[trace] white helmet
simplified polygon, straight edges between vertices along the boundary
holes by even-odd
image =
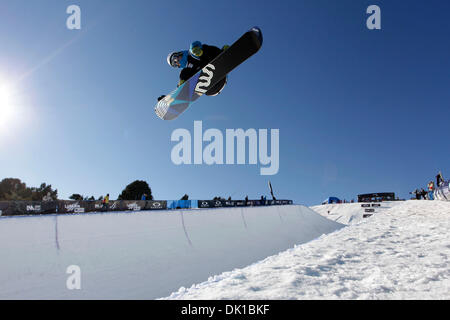
[[[167,63],[171,66],[177,68],[184,67],[185,62],[184,56],[185,58],[185,52],[181,51],[177,51],[179,52],[172,52],[168,54],[167,59]]]

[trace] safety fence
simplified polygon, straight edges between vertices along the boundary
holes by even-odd
[[[71,201],[60,200],[47,202],[33,201],[0,201],[0,216],[34,215],[47,214],[72,214],[94,212],[157,210],[211,208],[258,206],[281,205],[288,205],[293,204],[293,200],[196,200],[183,200],[141,201],[117,200],[111,200],[107,205],[100,201]]]
[[[450,181],[445,181],[447,182],[443,182],[440,186],[436,188],[433,195],[434,195],[434,199],[439,200],[446,201],[450,201]]]

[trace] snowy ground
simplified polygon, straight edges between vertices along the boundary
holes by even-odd
[[[195,285],[188,289],[183,288],[171,294],[167,299],[450,299],[450,202],[430,201],[406,201],[380,213],[332,233],[265,259],[249,266],[209,278],[206,282]]]
[[[361,203],[330,204],[314,206],[310,208],[321,215],[329,219],[346,225],[350,225],[360,223],[365,220],[364,214],[371,214],[373,213],[369,213],[365,212],[365,209],[373,209],[376,211],[372,214],[376,214],[381,213],[394,207],[405,202],[401,201],[389,201],[391,202],[373,203],[367,203],[365,204],[371,206],[366,208],[361,206]]]

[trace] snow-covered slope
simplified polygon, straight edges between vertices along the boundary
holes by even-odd
[[[239,267],[243,267],[301,243],[306,242],[345,226],[326,219],[305,206],[283,206],[255,207],[203,210],[189,210],[69,215],[5,218],[0,218],[0,299],[149,299],[163,297],[183,286],[188,286],[206,280],[210,276]],[[70,275],[65,272],[71,264],[81,268],[81,290],[67,290],[66,283]]]
[[[362,203],[353,203],[331,204],[320,205],[311,207],[310,208],[321,215],[331,220],[344,224],[349,225],[359,223],[365,220],[364,215],[376,214],[381,213],[398,205],[404,203],[401,201],[390,201],[392,202],[370,203],[364,203],[364,205],[368,205],[370,207],[362,207]],[[365,212],[365,209],[374,209],[374,212]]]
[[[450,203],[437,201],[405,201],[390,209],[366,219],[361,223],[351,225],[315,240],[295,247],[242,269],[238,269],[212,277],[207,281],[194,286],[188,289],[182,288],[168,297],[170,299],[450,299]]]

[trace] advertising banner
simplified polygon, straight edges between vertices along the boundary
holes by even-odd
[[[162,210],[167,209],[167,201],[146,201],[145,210]]]
[[[292,204],[292,200],[191,200],[164,200],[158,201],[154,200],[150,201],[138,200],[134,201],[130,200],[110,200],[107,205],[101,201],[75,201],[60,200],[47,202],[33,201],[4,201],[0,202],[0,216],[27,215],[52,214],[73,214],[92,213],[96,212],[101,213],[115,211],[132,211],[155,210],[180,209],[201,208],[220,208],[233,207],[256,206],[283,205]]]

